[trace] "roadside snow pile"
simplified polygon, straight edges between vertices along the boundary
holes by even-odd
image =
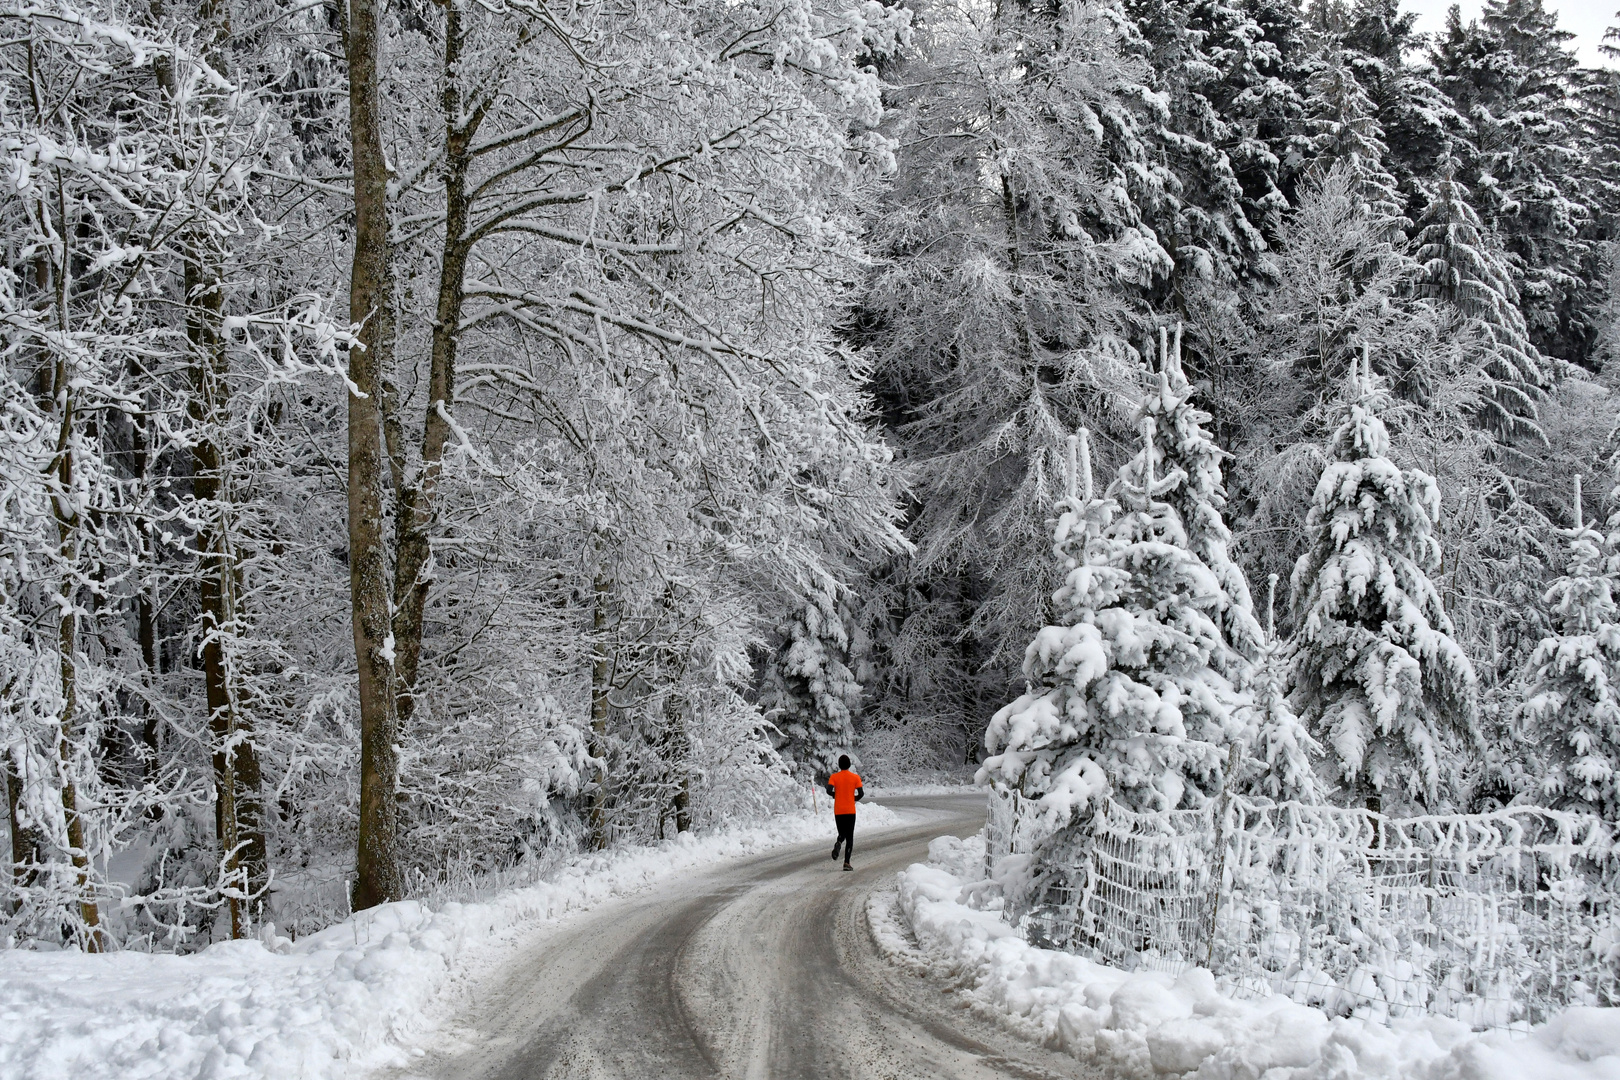
[[[578,858],[543,881],[502,892],[485,903],[448,903],[435,912],[412,900],[380,906],[295,943],[279,937],[218,943],[191,957],[122,952],[97,957],[74,952],[0,951],[0,1075],[10,1080],[133,1080],[267,1077],[282,1080],[348,1077],[408,1059],[397,1042],[424,1025],[423,1012],[454,976],[501,958],[494,941],[614,898],[634,894],[685,871],[831,835],[832,823],[824,805],[822,815],[808,812],[649,846]],[[897,824],[900,816],[880,805],[863,805],[860,824],[867,829]]]
[[[1620,1009],[1572,1008],[1527,1035],[1477,1034],[1457,1021],[1439,1018],[1395,1021],[1390,1026],[1355,1018],[1330,1019],[1321,1011],[1280,996],[1261,1001],[1238,1001],[1219,994],[1212,973],[1196,968],[1176,977],[1156,972],[1129,973],[1065,953],[1032,947],[1000,917],[999,882],[985,880],[983,839],[945,836],[930,843],[930,864],[915,864],[899,876],[898,908],[926,959],[969,977],[968,995],[977,1006],[999,1013],[1030,1035],[1124,1078],[1195,1077],[1199,1080],[1560,1080],[1620,1080]],[[875,937],[892,953],[905,948],[874,916]]]
[[[960,783],[914,783],[872,784],[869,793],[875,797],[915,797],[948,796],[986,793],[988,789],[984,786],[973,785],[970,778]]]

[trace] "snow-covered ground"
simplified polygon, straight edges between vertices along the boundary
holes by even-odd
[[[988,788],[974,785],[968,782],[960,783],[914,783],[872,784],[869,789],[869,794],[875,798],[890,797],[911,797],[944,796],[986,792]]]
[[[513,938],[537,926],[651,888],[688,871],[831,835],[830,810],[823,799],[819,814],[807,812],[644,847],[578,858],[541,881],[507,890],[479,903],[448,903],[433,911],[412,900],[371,909],[295,944],[284,938],[222,942],[189,957],[126,952],[94,957],[74,952],[0,951],[0,1076],[8,1080],[125,1080],[247,1078],[290,1080],[348,1077],[408,1059],[407,1047],[448,1007],[454,989],[502,960]],[[861,807],[864,829],[895,824],[901,817],[879,804]]]
[[[965,982],[964,992],[978,1009],[995,1012],[1029,1035],[1125,1078],[1195,1077],[1199,1080],[1574,1080],[1620,1080],[1620,1009],[1570,1009],[1529,1034],[1475,1033],[1459,1022],[1438,1018],[1398,1021],[1389,1025],[1353,1018],[1330,1019],[1322,1012],[1279,996],[1265,1001],[1239,1001],[1220,995],[1210,972],[1195,968],[1179,977],[1148,971],[1128,973],[1061,952],[1032,947],[992,909],[995,884],[984,880],[982,837],[963,841],[947,835],[930,843],[930,863],[913,865],[899,876],[898,912],[916,943],[906,940],[903,928],[875,903],[871,912],[874,935],[890,954],[947,971]]]

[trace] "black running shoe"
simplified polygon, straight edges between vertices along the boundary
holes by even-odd
[[[845,871],[852,871],[854,869],[850,863],[846,861],[844,864],[842,869]]]

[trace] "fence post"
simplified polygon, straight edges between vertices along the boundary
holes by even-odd
[[[1428,925],[1428,944],[1431,950],[1438,949],[1439,944],[1437,927],[1434,920],[1434,910],[1437,897],[1438,879],[1437,856],[1432,850],[1429,854],[1428,881],[1428,892],[1426,898],[1426,918]]]
[[[1213,953],[1218,925],[1218,917],[1224,886],[1224,866],[1226,859],[1225,822],[1230,808],[1230,791],[1223,783],[1223,789],[1215,809],[1213,868],[1213,884],[1206,928],[1206,946],[1205,967],[1213,971]],[[1232,754],[1235,759],[1236,750],[1234,746]]]

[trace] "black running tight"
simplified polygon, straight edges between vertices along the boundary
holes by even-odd
[[[849,862],[853,849],[853,839],[856,815],[852,813],[835,815],[838,838],[835,843],[834,852],[838,851],[839,847],[843,845],[845,862]]]

